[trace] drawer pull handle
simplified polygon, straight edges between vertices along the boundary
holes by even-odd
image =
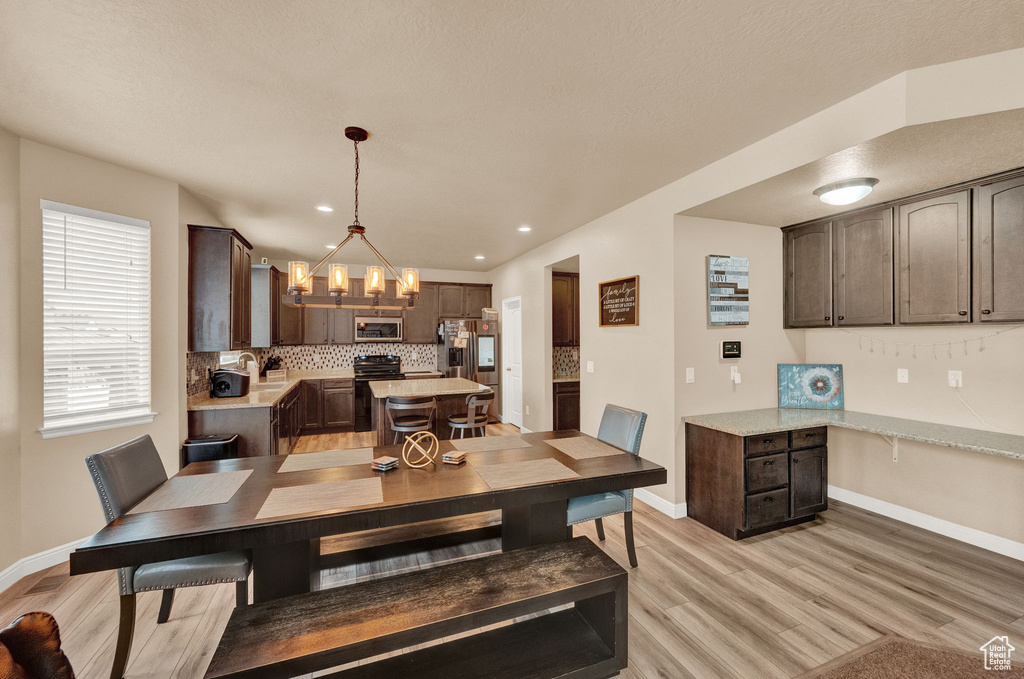
[[[987,309],[983,309],[985,310],[982,310],[982,314],[986,314],[987,315],[992,313],[991,310]]]
[[[765,467],[766,466],[771,466],[775,464],[775,460],[768,460],[763,463]]]
[[[763,442],[763,444],[770,444],[774,443],[775,439],[764,439]]]
[[[774,496],[769,496],[764,499],[764,502],[774,502]]]
[[[968,312],[964,310],[959,311],[959,313],[960,316],[967,316],[968,314]]]

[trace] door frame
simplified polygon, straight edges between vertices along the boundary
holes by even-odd
[[[512,386],[512,381],[505,376],[509,370],[509,361],[512,356],[513,332],[506,321],[510,312],[514,309],[519,309],[520,319],[517,329],[520,350],[519,363],[522,372],[522,296],[516,296],[502,300],[501,307],[501,376],[500,380],[502,404],[501,411],[501,421],[523,428],[522,375],[520,371],[520,391],[518,409],[513,409]],[[519,422],[514,421],[512,413],[519,412]]]

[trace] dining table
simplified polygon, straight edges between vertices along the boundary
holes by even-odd
[[[439,442],[435,460],[414,468],[402,460],[402,445],[279,456],[250,457],[191,463],[135,506],[147,511],[131,511],[111,522],[71,552],[70,567],[74,575],[233,550],[249,550],[253,564],[253,598],[255,603],[320,589],[320,538],[496,510],[501,512],[501,548],[505,551],[572,538],[566,519],[569,498],[667,483],[666,468],[573,430],[540,432]],[[386,472],[371,468],[370,460],[384,456],[398,458],[397,466]],[[459,450],[466,452],[464,464],[444,464],[443,454]],[[197,491],[199,485],[220,489],[209,496]],[[222,483],[210,474],[236,473]],[[414,449],[411,459],[415,464],[421,456]]]

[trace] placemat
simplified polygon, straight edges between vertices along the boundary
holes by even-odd
[[[358,449],[327,451],[288,455],[277,473],[320,469],[363,464],[369,464],[373,456],[372,448],[356,448]]]
[[[474,465],[474,469],[491,489],[496,490],[525,485],[577,478],[581,478],[578,474],[556,460],[549,458],[531,460],[525,460],[482,466]]]
[[[224,503],[228,501],[254,470],[241,470],[213,473],[172,477],[126,513],[133,514]]]
[[[566,438],[549,439],[544,442],[566,454],[576,460],[622,454],[627,454],[623,451],[590,436],[578,436]]]
[[[532,447],[532,444],[527,442],[518,435],[506,435],[504,436],[488,436],[465,439],[452,439],[451,442],[458,450],[465,452],[486,452],[500,450]]]
[[[256,520],[323,511],[338,510],[359,506],[383,503],[381,481],[379,477],[279,488],[272,490],[256,516]]]

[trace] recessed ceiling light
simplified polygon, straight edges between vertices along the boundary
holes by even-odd
[[[531,231],[531,227],[527,225],[523,225],[523,226],[518,227],[518,231],[523,232],[527,232]]]
[[[485,258],[486,257],[482,255],[479,255],[475,256],[476,261],[477,260],[484,260]]]
[[[329,206],[325,205],[320,205],[315,208],[319,211],[324,212],[330,213],[328,212],[333,212],[333,208]]]
[[[847,205],[863,199],[870,193],[879,180],[875,178],[861,177],[837,182],[820,187],[813,192],[822,202],[832,205]]]
[[[337,246],[333,244],[329,244],[325,246],[328,249],[332,250],[337,247]]]

